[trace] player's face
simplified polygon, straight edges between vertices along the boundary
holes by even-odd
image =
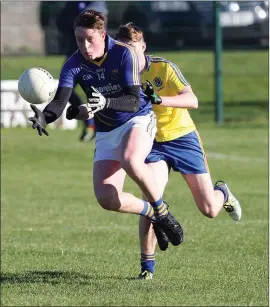
[[[81,27],[77,27],[75,30],[75,35],[77,44],[80,51],[86,60],[94,60],[99,57],[103,56],[104,52],[105,44],[105,37],[106,33],[104,32],[100,32],[99,30],[89,29]]]

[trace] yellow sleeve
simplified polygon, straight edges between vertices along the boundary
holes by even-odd
[[[172,92],[173,92],[176,94],[177,94],[186,86],[190,84],[185,80],[185,79],[180,70],[174,63],[170,62],[169,61],[168,66],[167,83],[169,86]]]

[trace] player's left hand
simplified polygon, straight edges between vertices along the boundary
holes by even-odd
[[[93,111],[92,109],[87,107],[87,105],[74,106],[70,105],[67,109],[66,114],[66,118],[69,120],[75,119],[78,120],[86,120],[90,119],[94,117]]]
[[[105,108],[106,106],[106,98],[97,90],[93,87],[91,85],[91,87],[87,94],[88,99],[87,107],[92,109],[92,114],[93,114]]]
[[[147,80],[142,84],[142,89],[145,95],[150,99],[152,104],[161,104],[162,100],[160,96],[155,93],[154,88],[151,82]]]

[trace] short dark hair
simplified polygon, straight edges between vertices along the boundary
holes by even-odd
[[[143,32],[140,28],[131,22],[128,23],[119,27],[115,37],[118,41],[119,40],[126,42],[133,42],[144,41],[144,37]]]
[[[81,14],[77,16],[74,22],[74,30],[78,27],[82,27],[90,29],[96,29],[101,31],[105,31],[106,17],[101,13],[97,11],[93,10],[86,10],[81,13]]]

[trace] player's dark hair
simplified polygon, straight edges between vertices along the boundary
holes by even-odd
[[[137,26],[135,25],[131,22],[128,23],[119,27],[115,37],[118,40],[120,40],[124,42],[135,42],[144,41],[143,31]]]
[[[81,14],[77,16],[74,22],[74,31],[75,29],[75,28],[80,27],[91,29],[96,29],[101,31],[105,31],[106,17],[101,13],[97,11],[93,10],[86,10],[81,13]]]

